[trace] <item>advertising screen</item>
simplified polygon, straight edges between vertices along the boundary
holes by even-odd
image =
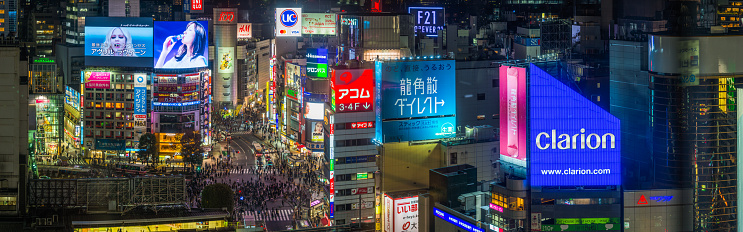
[[[323,123],[321,122],[312,122],[312,126],[311,139],[312,142],[323,142],[324,138],[323,131]]]
[[[336,14],[330,13],[302,13],[302,34],[328,35],[335,35],[336,25]]]
[[[520,160],[525,160],[527,151],[526,146],[527,142],[526,135],[526,123],[527,119],[526,110],[526,69],[524,68],[501,66],[499,70],[499,85],[500,119],[500,155]]]
[[[151,59],[153,56],[153,18],[113,17],[87,17],[85,24],[85,66],[114,66],[137,67],[151,67]]]
[[[442,30],[445,24],[445,12],[444,8],[440,7],[409,7],[408,12],[413,16],[415,24],[414,31],[416,35],[424,35],[432,37],[438,37],[437,31]]]
[[[394,232],[415,232],[419,231],[418,216],[419,213],[418,208],[418,196],[406,198],[398,199],[394,199],[394,219],[393,224]]]
[[[302,16],[301,8],[276,8],[275,14],[276,24],[275,32],[277,37],[300,36],[302,35],[302,30],[301,14]]]
[[[348,112],[364,112],[373,110],[374,92],[374,69],[338,69],[331,71],[331,90],[334,96],[332,97],[331,102],[335,107],[335,112],[339,113]]]
[[[156,21],[154,29],[154,67],[165,69],[199,68],[208,66],[208,52],[209,48],[208,43],[208,21]]]
[[[620,149],[621,136],[620,123],[618,119],[536,66],[532,64],[530,68],[530,136],[530,143],[531,185],[536,186],[617,185],[621,184],[620,165],[621,154]]]
[[[434,215],[442,219],[463,229],[468,232],[484,232],[485,230],[478,227],[462,219],[448,213],[438,208],[434,207]]]
[[[289,63],[285,63],[285,70],[286,74],[285,75],[287,86],[293,89],[297,90],[301,89],[301,66],[296,64]]]
[[[65,86],[65,103],[69,105],[75,109],[79,111],[80,109],[80,105],[81,97],[79,92],[72,88],[68,86]]]
[[[328,63],[327,59],[328,55],[328,50],[321,48],[307,48],[307,76],[312,77],[327,77]]]
[[[111,85],[111,73],[109,72],[86,72],[84,73],[85,83],[85,88],[106,89],[110,89]]]
[[[146,74],[142,73],[137,73],[133,75],[135,83],[134,84],[134,114],[136,119],[138,115],[144,115],[146,118],[147,108],[147,99],[146,91],[147,83],[147,78]]]
[[[384,231],[387,232],[392,232],[393,222],[392,223],[394,210],[393,207],[393,199],[387,195],[385,193],[384,198],[384,208],[385,206],[384,214],[383,219],[384,217]]]
[[[436,60],[432,61],[396,62],[376,62],[376,76],[375,81],[377,121],[377,140],[384,142],[396,142],[435,139],[451,137],[456,134],[456,120],[455,115],[456,111],[455,84],[455,62],[451,60]]]
[[[234,71],[234,47],[219,47],[218,50],[218,57],[215,58],[216,62],[218,62],[218,73],[233,73]]]
[[[237,26],[237,37],[238,39],[243,38],[252,38],[252,23],[238,23]]]
[[[306,108],[305,114],[305,118],[313,120],[323,120],[324,107],[324,103],[312,103],[308,102],[306,105],[305,110]]]

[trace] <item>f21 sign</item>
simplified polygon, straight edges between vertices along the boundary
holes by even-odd
[[[443,26],[445,25],[445,12],[444,8],[440,7],[409,7],[408,11],[413,17],[415,22],[414,31],[416,35],[423,35],[431,37],[437,37],[438,30],[443,30]]]

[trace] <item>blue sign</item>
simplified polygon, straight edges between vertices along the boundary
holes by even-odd
[[[531,186],[621,185],[620,165],[621,157],[620,141],[621,141],[620,121],[615,117],[536,66],[532,64],[530,68],[530,142]]]
[[[394,142],[437,139],[451,137],[456,134],[456,120],[455,115],[456,111],[455,84],[455,62],[451,60],[435,60],[433,61],[394,62],[377,61],[375,71],[376,104],[377,118],[377,132],[377,140],[384,142]]]
[[[539,46],[541,45],[541,41],[540,38],[529,38],[525,37],[517,36],[515,40],[516,43],[521,45],[528,46]]]
[[[285,9],[280,15],[280,21],[283,26],[288,27],[293,27],[298,21],[298,16],[296,12],[294,10],[290,9]]]
[[[153,102],[153,105],[156,106],[186,106],[195,105],[200,103],[200,101],[191,101],[193,102],[175,103],[155,102]]]
[[[484,232],[485,230],[474,225],[464,220],[454,216],[446,212],[435,207],[434,208],[434,215],[467,231],[470,232]]]
[[[126,141],[125,140],[117,139],[96,139],[95,142],[95,149],[100,150],[121,151],[125,151],[126,147],[125,143]]]
[[[443,30],[445,23],[445,12],[444,8],[440,7],[408,7],[408,13],[412,15],[415,21],[414,31],[416,35],[425,35],[431,37],[438,37],[438,30]]]

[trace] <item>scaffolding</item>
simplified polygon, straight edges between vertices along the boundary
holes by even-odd
[[[542,52],[541,54],[570,54],[572,45],[572,27],[569,21],[561,19],[554,20],[550,20],[546,21],[540,23],[541,38],[542,42],[541,46]]]
[[[29,206],[39,208],[84,208],[88,213],[105,212],[118,212],[123,215],[137,208],[149,209],[157,213],[160,208],[167,207],[182,207],[189,208],[186,204],[186,182],[184,177],[179,176],[171,177],[148,177],[114,178],[78,179],[38,179],[30,180],[29,186],[30,190],[29,201]]]

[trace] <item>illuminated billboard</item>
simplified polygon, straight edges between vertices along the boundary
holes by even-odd
[[[111,87],[111,73],[109,72],[85,72],[84,74],[85,88],[104,89],[110,89]]]
[[[134,114],[136,119],[138,117],[135,115],[146,115],[146,109],[147,109],[146,105],[147,97],[146,92],[147,82],[147,78],[146,74],[142,73],[137,73],[133,75],[134,79]]]
[[[530,90],[529,102],[530,112],[530,155],[531,185],[538,186],[615,185],[621,185],[620,165],[621,153],[620,144],[621,140],[620,121],[615,117],[533,64],[530,67],[530,78],[529,82]]]
[[[414,197],[400,198],[394,200],[394,211],[393,232],[415,232],[419,231],[418,214],[419,214],[418,207],[418,196],[412,196]]]
[[[79,111],[81,110],[80,105],[81,100],[81,96],[79,92],[69,86],[65,86],[65,103],[69,105],[75,109]]]
[[[434,207],[434,214],[435,216],[440,218],[447,222],[455,225],[463,229],[468,232],[484,232],[485,230],[476,226],[476,225],[472,224],[461,218],[455,216],[440,209],[436,207]],[[504,231],[496,227],[492,230],[495,231]]]
[[[323,137],[323,122],[319,121],[314,121],[316,122],[312,122],[312,126],[311,139],[312,142],[323,142],[324,138]]]
[[[275,14],[276,24],[275,32],[277,37],[302,36],[301,8],[276,8]]]
[[[451,137],[456,134],[456,108],[455,87],[455,62],[451,60],[435,60],[429,61],[394,62],[376,61],[375,66],[375,82],[376,100],[375,109],[377,113],[377,140],[383,142],[395,142],[437,139]]]
[[[416,35],[425,35],[431,37],[438,37],[438,30],[443,30],[445,23],[445,12],[444,8],[440,7],[408,7],[408,13],[412,15],[414,19],[415,24],[414,31]]]
[[[324,107],[324,103],[312,103],[308,102],[306,105],[305,110],[306,108],[305,117],[306,119],[317,120],[323,120]]]
[[[307,48],[307,77],[328,77],[327,73],[328,71],[328,50],[321,48]]]
[[[238,39],[243,38],[252,38],[252,23],[238,23],[237,26],[237,37]]]
[[[289,63],[285,63],[285,71],[286,85],[292,89],[297,90],[301,89],[301,66],[300,66],[296,64]],[[299,100],[296,98],[295,96],[295,100]]]
[[[327,35],[335,35],[336,25],[336,14],[332,13],[303,13],[301,21],[302,29],[302,34]]]
[[[203,0],[190,0],[190,9],[191,13],[198,13],[199,11],[203,12]]]
[[[208,53],[209,49],[208,42],[208,21],[156,21],[154,29],[154,53],[154,68],[171,69],[196,68],[208,67]]]
[[[85,23],[85,66],[113,66],[136,67],[152,67],[151,60],[153,56],[153,18],[115,17],[87,17]]]
[[[500,120],[500,155],[520,160],[525,160],[527,151],[526,126],[527,117],[526,112],[526,69],[524,68],[501,66],[499,70],[499,84]]]
[[[373,110],[374,92],[374,69],[336,69],[331,71],[331,105],[333,106],[333,110],[338,113],[349,112],[364,112]]]
[[[233,47],[218,47],[218,57],[214,57],[218,65],[218,73],[233,73],[234,71],[234,52],[235,48]]]

